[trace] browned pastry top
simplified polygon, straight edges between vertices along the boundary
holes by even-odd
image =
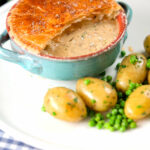
[[[68,27],[73,23],[77,22],[93,14],[97,14],[109,16],[120,10],[122,8],[113,0],[20,0],[10,11],[7,20],[7,26],[9,29],[9,34],[19,46],[30,51],[30,52],[38,54],[39,53],[44,49],[48,42],[52,39],[57,35],[60,34]]]

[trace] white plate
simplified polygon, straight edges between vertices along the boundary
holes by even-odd
[[[53,150],[60,149],[58,150],[96,149],[94,150],[100,149],[104,150],[111,149],[119,150],[140,149],[149,150],[150,148],[148,135],[150,134],[150,123],[148,119],[138,123],[139,127],[137,129],[129,131],[124,133],[114,132],[112,133],[106,130],[97,130],[97,129],[88,127],[86,119],[84,122],[76,123],[69,123],[57,120],[53,118],[49,115],[41,111],[41,107],[43,102],[44,95],[48,88],[55,86],[65,86],[74,89],[75,87],[75,81],[54,81],[46,79],[41,78],[26,71],[19,66],[2,60],[0,62],[0,128],[7,132],[11,135],[18,139],[40,148]],[[123,0],[132,6],[134,13],[133,19],[128,31],[129,35],[128,39],[124,47],[128,52],[128,46],[132,46],[135,52],[144,52],[143,47],[143,40],[147,34],[150,34],[150,0]],[[3,8],[0,8],[0,12],[1,16],[0,21],[1,22],[0,33],[5,27],[5,21],[6,13],[8,9],[13,2],[11,2]],[[107,74],[114,74],[114,69],[117,62],[107,70]],[[6,47],[10,48],[9,41],[6,45]],[[120,61],[119,59],[116,61]]]

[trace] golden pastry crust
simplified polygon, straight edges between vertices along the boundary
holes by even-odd
[[[96,14],[97,15],[110,17],[114,17],[121,9],[120,5],[119,5],[113,0],[21,0],[11,9],[7,18],[7,28],[9,28],[9,34],[19,46],[33,53],[38,54],[46,47],[47,43],[57,35],[60,34],[68,27],[73,23],[81,21],[91,16]]]

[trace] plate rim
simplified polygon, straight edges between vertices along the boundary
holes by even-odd
[[[18,132],[20,131],[12,127],[6,123],[4,121],[0,120],[0,129],[5,133],[11,137],[15,140],[20,141],[26,144],[34,147],[40,149],[49,150],[49,149],[56,150],[61,150],[59,149],[64,150],[62,149],[66,150],[70,150],[70,149],[71,148],[71,150],[75,150],[73,149],[75,148],[65,146],[61,144],[57,143],[58,144],[54,143],[51,143],[47,141],[45,141],[41,139],[41,140],[37,137],[32,136],[27,134],[28,133]],[[38,147],[37,145],[38,142]],[[77,149],[79,150],[79,148]]]

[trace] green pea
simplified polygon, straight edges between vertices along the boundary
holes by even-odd
[[[101,73],[100,76],[105,76],[106,72],[105,71]]]
[[[109,121],[108,123],[107,121],[104,125],[104,128],[107,129],[110,127]]]
[[[137,56],[133,55],[130,57],[130,62],[131,64],[135,64],[138,60]]]
[[[132,90],[136,87],[136,84],[131,82],[129,85],[129,89]]]
[[[115,106],[116,109],[119,109],[120,107],[119,103],[118,105],[117,103]]]
[[[131,91],[133,90],[129,89],[124,93],[128,96],[133,92]]]
[[[150,68],[150,62],[147,62],[146,66],[149,70]]]
[[[98,113],[98,114],[100,117],[102,121],[104,118],[104,116],[102,114]],[[96,115],[97,115],[97,114],[96,113]]]
[[[118,92],[118,97],[121,98],[123,97],[123,93],[122,92]]]
[[[119,113],[119,115],[117,115],[117,119],[120,120],[122,119],[122,117]]]
[[[117,111],[121,114],[124,114],[124,110],[121,108]]]
[[[94,120],[90,120],[88,123],[89,126],[92,127],[96,126],[96,122]]]
[[[46,112],[46,109],[44,105],[43,105],[41,109],[43,112]]]
[[[121,100],[120,102],[120,106],[123,107],[125,106],[125,101]]]
[[[132,119],[128,119],[128,123],[130,123],[134,121]]]
[[[114,87],[116,87],[116,82],[114,81],[110,84]]]
[[[105,121],[103,120],[102,120],[97,123],[104,125]]]
[[[122,126],[121,126],[119,130],[121,132],[122,132],[126,131],[126,127]]]
[[[56,112],[53,112],[52,115],[55,116],[56,116]]]
[[[150,68],[150,59],[148,59],[147,62],[146,66],[149,70]]]
[[[127,120],[123,120],[121,124],[121,126],[123,126],[128,127],[128,123]]]
[[[141,84],[137,83],[135,84],[136,88],[137,88],[143,85]]]
[[[122,116],[125,120],[127,117],[123,112]]]
[[[114,115],[109,118],[111,120],[116,120],[116,116]]]
[[[112,125],[114,125],[115,121],[116,120],[109,120],[109,124]]]
[[[129,128],[136,128],[137,126],[135,122],[131,122],[129,126],[131,127]]]
[[[125,56],[126,54],[126,52],[125,51],[121,51],[121,55],[120,56],[121,58]]]
[[[116,66],[116,70],[119,70],[121,63],[118,63]]]
[[[99,117],[95,117],[95,121],[97,122],[101,120],[101,118]]]
[[[120,128],[120,124],[116,123],[115,122],[114,128],[117,130],[121,129]]]
[[[108,75],[106,78],[108,83],[109,82],[112,80],[112,76]]]
[[[108,128],[111,132],[115,131],[115,128],[111,126]]]
[[[95,116],[95,121],[97,121],[97,122],[104,119],[105,118],[101,115],[103,114],[97,113]]]
[[[107,113],[106,116],[108,118],[110,118],[112,116],[111,113]]]
[[[99,129],[102,129],[103,128],[103,124],[99,123],[98,122],[96,126],[98,130]]]
[[[117,109],[113,108],[115,109],[112,109],[112,114],[115,115],[118,113]]]
[[[115,124],[120,124],[121,123],[121,119],[116,119],[115,122]]]

